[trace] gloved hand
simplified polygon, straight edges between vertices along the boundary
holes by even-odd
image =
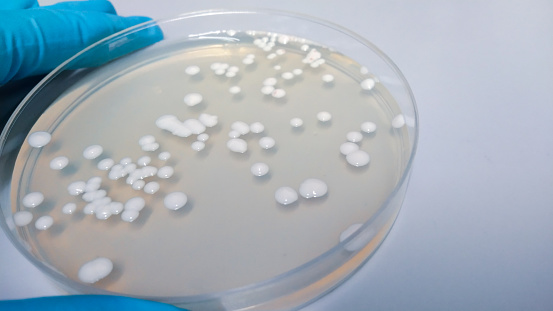
[[[59,3],[49,6],[39,7],[36,0],[6,0],[0,2],[0,85],[29,76],[47,73],[84,48],[97,41],[114,33],[130,27],[150,20],[150,18],[141,16],[123,17],[116,15],[116,11],[109,1],[103,0],[77,1]],[[131,42],[122,49],[118,49],[114,52],[106,49],[99,52],[97,57],[77,63],[73,67],[84,67],[95,66],[114,58],[156,42],[163,38],[161,30],[156,27],[151,27],[145,30],[139,31],[131,37]]]
[[[184,310],[171,305],[150,301],[118,296],[90,295],[77,295],[73,296],[61,296],[18,300],[0,301],[0,310],[7,311],[32,311],[36,310],[45,311],[138,311],[171,311]]]

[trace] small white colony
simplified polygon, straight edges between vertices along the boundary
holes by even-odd
[[[185,127],[193,134],[197,135],[202,133],[206,130],[206,126],[200,121],[196,119],[187,119],[181,124]]]
[[[119,163],[123,165],[126,165],[132,163],[132,159],[129,157],[125,157],[121,159]]]
[[[375,123],[368,121],[361,123],[361,130],[366,133],[372,133],[376,131],[377,127]]]
[[[151,158],[148,156],[142,156],[137,160],[137,164],[140,166],[146,166],[151,163]]]
[[[290,121],[290,125],[295,128],[298,128],[302,126],[303,124],[303,120],[300,118],[292,118]]]
[[[116,215],[120,214],[124,209],[124,204],[120,202],[113,201],[108,204],[111,214]]]
[[[303,70],[298,68],[296,69],[295,69],[291,72],[295,75],[298,76],[303,74]]]
[[[276,142],[274,138],[265,136],[259,139],[259,145],[264,149],[270,149],[274,147]]]
[[[107,171],[111,169],[115,163],[116,162],[112,159],[110,158],[106,158],[101,160],[100,160],[97,165],[97,168],[100,170]]]
[[[359,145],[356,144],[351,142],[346,142],[340,145],[340,153],[347,156],[349,154],[358,150],[359,150]]]
[[[143,189],[143,188],[145,185],[145,181],[143,180],[137,180],[131,184],[133,185],[131,186],[133,190],[139,190]]]
[[[164,206],[169,209],[173,210],[177,210],[184,206],[187,202],[187,196],[185,193],[181,192],[174,192],[167,194],[164,199]]]
[[[226,71],[226,70],[229,66],[228,64],[224,63],[215,62],[210,65],[210,69],[217,75],[223,75]]]
[[[102,146],[98,145],[92,145],[87,147],[86,147],[83,152],[83,157],[90,160],[95,159],[101,155],[103,151],[103,150]]]
[[[33,215],[31,212],[27,211],[19,211],[15,213],[14,212],[13,219],[15,225],[20,227],[28,225],[32,220],[33,219]]]
[[[323,82],[328,83],[332,83],[334,80],[334,76],[330,74],[326,74],[322,76],[322,78]]]
[[[238,138],[242,135],[237,131],[235,130],[231,130],[230,132],[229,130],[228,137],[231,138]]]
[[[121,214],[121,219],[126,222],[132,222],[138,218],[139,214],[139,213],[145,206],[145,200],[141,197],[134,197],[130,199],[124,204],[123,210]],[[120,210],[120,205],[119,208]]]
[[[101,177],[97,176],[93,177],[91,177],[86,183],[84,192],[91,192],[99,190],[101,185]]]
[[[265,163],[258,162],[253,164],[250,169],[252,174],[259,177],[266,175],[269,171],[269,166]]]
[[[69,162],[69,160],[67,157],[63,156],[58,156],[51,160],[49,165],[52,170],[61,170],[67,166]]]
[[[231,78],[236,76],[239,71],[239,68],[236,66],[230,66],[229,68],[228,66],[227,72],[225,74],[226,77]]]
[[[186,67],[185,72],[187,75],[193,76],[199,73],[200,72],[200,68],[198,66],[194,65],[189,65],[191,66]]]
[[[203,134],[200,134],[196,137],[197,141],[202,142],[206,142],[209,138],[209,134],[205,133],[201,133]],[[168,159],[167,157],[166,161]]]
[[[121,214],[121,219],[126,222],[132,222],[138,218],[139,214],[139,212],[134,210],[124,210]]]
[[[283,205],[288,205],[293,203],[297,201],[298,197],[297,193],[293,188],[289,187],[279,187],[275,192],[275,200],[279,203]]]
[[[250,131],[250,127],[247,123],[240,121],[236,121],[231,124],[231,129],[237,132],[241,135],[245,135],[249,133]]]
[[[164,166],[164,167],[159,168],[157,174],[158,177],[164,179],[170,178],[174,173],[174,169],[172,167],[168,166]]]
[[[306,56],[302,61],[303,63],[308,64],[312,64],[320,59],[321,59],[322,54],[317,50],[313,48],[313,49],[310,50]]]
[[[98,204],[95,210],[95,215],[97,219],[104,220],[108,219],[112,214],[112,210],[110,205],[108,205],[112,202],[110,202],[106,204]]]
[[[245,140],[238,138],[232,138],[234,139],[230,139],[227,143],[227,148],[232,151],[238,153],[245,153],[247,150],[247,143]]]
[[[86,183],[83,181],[76,181],[71,183],[70,183],[67,188],[69,194],[73,196],[76,196],[81,194],[84,193],[86,187]]]
[[[281,74],[281,77],[285,80],[290,80],[294,78],[296,76],[291,72],[285,72]]]
[[[311,179],[307,179],[300,184],[299,191],[300,195],[306,198],[315,198],[325,196],[328,190],[326,183],[321,180],[313,178],[309,178]]]
[[[363,90],[367,90],[368,91],[373,89],[376,83],[374,79],[370,78],[364,79],[366,80],[361,81],[360,85]]]
[[[97,206],[96,204],[91,202],[91,203],[86,204],[83,209],[83,213],[87,215],[93,215],[95,213]]]
[[[46,230],[50,228],[53,224],[53,218],[50,216],[45,215],[38,218],[35,223],[35,228],[38,230]]]
[[[218,122],[218,117],[214,115],[212,115],[205,113],[203,113],[199,115],[198,119],[201,123],[207,127],[214,127]]]
[[[327,122],[331,120],[332,119],[332,115],[328,112],[326,111],[322,111],[318,113],[317,114],[317,119],[321,122]]]
[[[156,141],[155,137],[151,135],[145,135],[140,138],[138,142],[141,147],[142,151],[154,151],[158,149],[159,145]],[[156,124],[159,128],[160,126],[158,123],[159,120],[166,116],[160,117],[156,122]]]
[[[263,85],[266,86],[275,86],[277,82],[277,79],[273,77],[269,77],[271,78],[267,78],[263,81]]]
[[[96,282],[106,277],[112,272],[113,268],[113,264],[111,260],[107,258],[103,257],[99,257],[86,263],[81,266],[78,272],[78,277],[82,282],[91,284]]]
[[[34,208],[41,204],[44,200],[44,195],[40,192],[31,192],[24,196],[22,200],[22,205],[25,207],[30,208]]]
[[[405,118],[403,114],[397,114],[393,119],[391,125],[392,123],[392,127],[398,129],[402,127],[406,124]]]
[[[140,178],[152,177],[156,175],[158,170],[156,167],[152,166],[146,166],[142,168],[140,172],[141,172],[141,176]]]
[[[148,194],[154,194],[160,189],[160,185],[158,182],[152,181],[147,183],[146,183],[143,189],[144,192]]]
[[[250,125],[250,131],[253,133],[257,134],[263,132],[265,128],[264,129],[264,125],[260,122],[255,122],[251,124]]]
[[[346,155],[346,160],[349,164],[353,166],[358,167],[364,166],[368,164],[370,160],[370,158],[369,154],[362,150],[358,150],[350,153]]]
[[[272,93],[271,94],[273,97],[278,99],[283,98],[286,94],[285,90],[281,89],[274,89]]]
[[[204,149],[205,147],[205,143],[201,141],[196,141],[191,144],[191,147],[193,150],[198,152]]]
[[[134,197],[130,199],[124,204],[124,210],[127,211],[136,211],[140,212],[145,206],[145,200],[141,197]]]
[[[229,88],[229,92],[234,95],[239,94],[241,92],[241,88],[238,86],[232,86]]]
[[[156,142],[156,140],[154,136],[152,135],[145,135],[141,137],[138,142],[140,146],[146,145],[149,144]]]
[[[363,137],[362,133],[355,131],[351,131],[346,134],[346,139],[349,141],[354,143],[359,142],[363,139]]]
[[[143,151],[147,151],[151,152],[155,151],[160,147],[159,143],[155,142],[154,143],[141,146]]]
[[[202,102],[203,98],[201,94],[197,93],[190,93],[184,96],[184,103],[190,107],[195,106]]]
[[[164,161],[166,161],[170,159],[171,155],[171,153],[166,151],[165,152],[161,152],[158,156],[158,159]],[[199,137],[203,135],[208,135],[204,133],[205,134],[201,134],[197,137]],[[149,162],[144,165],[141,166],[145,166],[149,164],[151,162]]]
[[[274,86],[268,85],[266,85],[261,88],[261,93],[265,95],[271,95],[275,89]]]
[[[82,199],[86,202],[92,202],[102,198],[106,197],[107,193],[106,190],[101,189],[94,191],[86,192],[82,195]]]
[[[117,180],[126,176],[126,174],[124,170],[124,166],[120,164],[115,164],[111,169],[108,174],[108,178],[111,180]]]
[[[72,214],[76,211],[77,207],[78,206],[74,203],[67,203],[62,207],[62,211],[63,213],[68,215]]]
[[[28,138],[28,142],[30,146],[36,148],[40,148],[46,145],[50,142],[51,138],[51,136],[48,132],[40,131],[39,131],[31,133]]]
[[[255,55],[253,54],[247,54],[243,60],[242,61],[243,64],[248,65],[253,64],[255,61]]]

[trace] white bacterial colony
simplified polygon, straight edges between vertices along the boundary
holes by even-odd
[[[30,134],[28,138],[28,142],[30,146],[36,148],[40,148],[46,145],[50,142],[51,138],[51,135],[47,132],[42,131],[38,131]]]
[[[254,176],[259,176],[257,177],[265,176],[269,171],[269,167],[266,163],[262,163],[258,162],[259,163],[254,163],[251,167],[251,171]]]
[[[50,168],[54,170],[60,170],[66,167],[69,163],[69,161],[67,157],[63,156],[61,156],[54,158],[50,163]]]
[[[36,220],[35,225],[36,229],[41,230],[46,230],[50,228],[53,224],[53,219],[51,216],[45,215],[46,216],[42,216]]]
[[[286,186],[278,188],[275,192],[275,198],[277,202],[283,205],[288,205],[293,203],[297,201],[298,199],[298,193],[293,188]]]
[[[106,277],[112,272],[113,268],[113,264],[111,260],[103,257],[99,257],[82,265],[78,272],[78,277],[82,282],[87,283],[94,283]]]
[[[22,205],[25,207],[30,208],[34,208],[41,204],[44,200],[44,195],[40,192],[31,192],[23,197],[22,201]]]
[[[184,206],[187,202],[188,198],[186,194],[182,192],[172,192],[165,196],[164,201],[164,206],[168,209],[173,210],[177,210]]]
[[[254,34],[226,31],[227,35],[243,40],[228,54],[207,53],[201,57],[169,59],[164,70],[154,68],[151,78],[136,88],[132,104],[114,99],[99,107],[95,120],[111,105],[126,107],[112,116],[121,123],[112,125],[121,132],[98,128],[80,138],[77,145],[71,144],[72,135],[60,132],[35,131],[29,135],[27,148],[46,162],[41,184],[37,182],[18,193],[19,205],[13,216],[14,224],[29,231],[42,241],[55,240],[58,231],[78,231],[75,226],[84,226],[110,244],[109,231],[118,243],[155,233],[145,238],[157,241],[165,235],[171,242],[197,239],[209,244],[211,234],[222,242],[232,238],[225,231],[244,225],[244,230],[268,230],[283,228],[296,216],[296,224],[317,220],[331,219],[337,222],[323,226],[334,228],[320,234],[329,241],[326,249],[317,249],[308,254],[319,254],[358,231],[360,223],[343,230],[353,221],[341,217],[353,210],[364,210],[369,195],[384,195],[393,185],[378,186],[376,191],[366,185],[386,184],[379,179],[396,179],[398,172],[386,173],[391,165],[397,170],[398,156],[387,145],[399,145],[410,124],[395,106],[391,109],[374,108],[385,95],[373,96],[384,89],[379,80],[363,66],[355,77],[336,67],[333,51],[307,41],[276,34]],[[132,264],[126,261],[131,257],[125,244],[118,251],[99,242],[79,264],[78,274],[70,277],[91,285],[105,278],[119,286],[140,287],[130,281],[122,285],[126,275],[110,276],[113,270],[130,274]],[[184,262],[182,254],[195,258],[204,253],[219,259],[217,251],[183,243],[175,252],[175,262]],[[258,241],[252,231],[253,248],[273,247],[278,236],[270,232],[268,241]],[[246,267],[253,264],[242,257],[249,250],[243,249],[232,254],[232,260]],[[371,240],[366,237],[344,247],[355,252]],[[280,264],[267,264],[267,274],[279,275]],[[371,207],[359,213],[365,220],[370,218]],[[302,258],[297,253],[298,260],[283,270],[313,258]],[[164,273],[175,269],[175,263],[169,262]],[[175,291],[179,287],[172,281],[168,291]],[[165,243],[154,243],[151,247],[163,249]],[[235,274],[247,280],[248,274],[240,271]],[[202,273],[194,270],[191,263],[186,273]],[[216,280],[222,284],[231,284],[232,280]],[[145,275],[156,276],[155,271],[145,271]],[[141,114],[127,115],[136,108]],[[340,96],[333,96],[334,92],[345,92]],[[58,195],[52,188],[62,188]],[[294,238],[289,238],[286,243],[295,243]],[[217,290],[229,289],[222,285]],[[347,93],[340,88],[348,86]],[[221,47],[208,47],[217,51]]]
[[[318,179],[311,178],[302,182],[299,187],[299,192],[301,196],[307,199],[312,198],[316,198],[324,196],[328,190],[326,183]]]

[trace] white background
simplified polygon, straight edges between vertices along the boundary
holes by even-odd
[[[304,13],[337,23],[356,32],[374,43],[393,59],[409,81],[417,100],[420,117],[420,143],[406,199],[397,221],[389,235],[377,252],[351,279],[331,293],[308,307],[303,311],[339,310],[553,310],[553,0],[535,0],[506,1],[502,0],[476,1],[465,0],[325,1],[280,0],[276,1],[138,1],[112,0],[120,15],[145,15],[155,18],[171,16],[178,12],[221,7],[276,8]],[[11,246],[4,233],[0,233],[0,299],[7,299],[59,294],[57,290]]]

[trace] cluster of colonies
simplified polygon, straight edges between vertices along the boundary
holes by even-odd
[[[102,177],[94,176],[85,181],[80,180],[72,182],[66,187],[69,195],[81,198],[85,203],[82,212],[88,215],[95,215],[97,219],[104,220],[109,218],[113,215],[119,215],[124,222],[132,222],[138,218],[140,212],[146,205],[145,199],[140,196],[133,197],[124,202],[118,202],[109,197],[107,190],[102,189]],[[160,188],[160,184],[151,178],[169,179],[174,175],[174,169],[170,166],[157,167],[150,165],[151,157],[146,155],[137,159],[135,164],[130,157],[125,157],[117,163],[112,158],[105,158],[97,162],[97,169],[108,173],[108,179],[116,181],[122,178],[133,190],[141,190],[147,194],[155,194]],[[81,268],[78,275],[80,280],[87,283],[93,283],[107,276],[113,270],[113,265],[109,259],[101,257],[84,264]],[[32,192],[25,195],[22,199],[22,204],[27,210],[18,211],[12,216],[16,226],[25,226],[31,223],[33,218],[32,210],[39,206],[45,198],[41,192]],[[185,193],[178,191],[167,194],[163,200],[165,207],[172,210],[177,210],[186,205],[188,198]],[[28,142],[32,147],[41,148],[50,142],[52,136],[46,132],[39,131],[29,135]],[[153,135],[147,135],[140,138],[138,142],[142,150],[152,152],[160,148]],[[93,160],[98,158],[104,153],[101,145],[91,145],[84,149],[83,157],[88,160]],[[48,230],[54,223],[52,216],[46,215],[38,218],[35,222],[35,229],[40,230]],[[57,156],[50,161],[50,168],[54,170],[63,170],[70,162],[66,156]],[[63,205],[62,210],[63,214],[74,214],[78,208],[76,203],[71,202]],[[167,161],[171,156],[169,152],[160,152],[157,157],[163,161]]]
[[[93,177],[86,181],[74,181],[67,188],[70,195],[79,196],[87,203],[83,209],[84,214],[96,215],[97,219],[107,219],[111,216],[120,214],[123,221],[132,222],[139,216],[139,212],[145,207],[145,200],[139,196],[131,198],[125,203],[113,201],[101,187],[102,178]],[[148,180],[156,176],[162,179],[170,178],[174,173],[173,167],[165,166],[159,168],[149,165],[151,160],[150,156],[142,156],[134,164],[129,157],[121,159],[117,164],[112,158],[104,158],[97,163],[97,169],[108,172],[108,179],[115,180],[126,178],[126,183],[135,190],[141,190],[147,194],[154,194],[161,188],[158,182]],[[158,128],[179,137],[187,137],[195,135],[196,140],[190,144],[192,149],[199,152],[203,150],[209,137],[207,130],[218,124],[218,116],[202,112],[197,118],[190,118],[182,121],[176,116],[168,114],[158,118],[155,123]],[[244,136],[251,133],[260,135],[258,143],[262,149],[272,149],[276,143],[273,138],[262,134],[266,129],[260,121],[249,124],[242,121],[236,121],[231,124],[228,134],[227,148],[232,152],[245,153],[249,148]],[[346,162],[355,167],[366,166],[370,160],[369,154],[359,148],[359,144],[363,138],[363,133],[374,134],[377,128],[375,123],[368,121],[360,125],[361,131],[352,131],[346,134],[346,141],[339,148],[340,153],[344,155]],[[306,199],[322,197],[328,193],[328,187],[324,181],[314,178],[308,178],[301,183],[297,190],[286,185],[275,190],[275,200],[282,205],[288,205],[298,201],[299,195]],[[108,258],[99,257],[83,265],[79,272],[79,280],[88,283],[93,283],[108,275],[114,267]],[[253,40],[254,45],[268,53],[265,58],[272,60],[285,54],[286,50],[279,48],[272,52],[277,43],[284,45],[291,39],[287,36],[277,34]],[[260,90],[262,94],[278,99],[286,97],[286,91],[278,86],[278,77],[270,77],[263,80]],[[305,67],[317,68],[325,64],[325,60],[317,49],[305,44],[300,47],[306,54],[302,61]],[[241,68],[225,63],[216,62],[211,64],[210,68],[215,75],[230,78],[235,77]],[[164,196],[164,206],[175,211],[184,206],[188,197],[182,192],[174,192]],[[45,146],[52,139],[48,132],[33,132],[28,139],[30,146],[38,148]],[[30,210],[43,203],[44,197],[41,192],[33,192],[23,196],[22,205]],[[154,152],[160,147],[153,135],[147,135],[140,138],[139,143],[143,151]],[[33,220],[33,214],[28,211],[19,211],[13,215],[16,226],[25,226]],[[92,161],[102,155],[103,149],[98,145],[91,145],[84,150],[83,157]],[[251,165],[251,173],[257,177],[265,176],[269,171],[269,165],[259,162]],[[69,164],[69,158],[59,155],[50,162],[50,167],[54,170],[61,170]],[[204,97],[198,93],[189,93],[184,96],[184,103],[190,107],[200,104]],[[42,216],[36,220],[35,227],[40,230],[45,230],[52,226],[53,220],[51,216]],[[371,91],[379,81],[373,77],[367,77],[359,83],[363,91]],[[280,74],[280,79],[289,81],[303,74],[303,69],[297,68]],[[399,113],[391,122],[392,127],[397,129],[406,125],[405,117]],[[340,236],[340,241],[344,240],[360,228],[362,224],[355,224],[346,229]],[[320,111],[315,115],[319,122],[328,122],[333,118],[329,111]],[[68,203],[61,208],[64,214],[73,214],[77,209],[76,203]],[[190,76],[197,75],[201,70],[199,66],[192,65],[185,68],[185,73]],[[255,63],[255,54],[247,54],[241,61],[246,67]],[[322,74],[321,79],[324,83],[331,84],[335,80],[332,74]],[[290,125],[296,128],[304,126],[301,118],[291,118]],[[229,87],[229,93],[238,94],[242,91],[239,85]],[[161,152],[158,157],[165,162],[171,155],[167,152]],[[353,251],[363,246],[364,243],[350,244],[349,249]],[[369,71],[363,66],[360,73],[367,75]],[[280,65],[275,65],[274,70],[281,70]]]

